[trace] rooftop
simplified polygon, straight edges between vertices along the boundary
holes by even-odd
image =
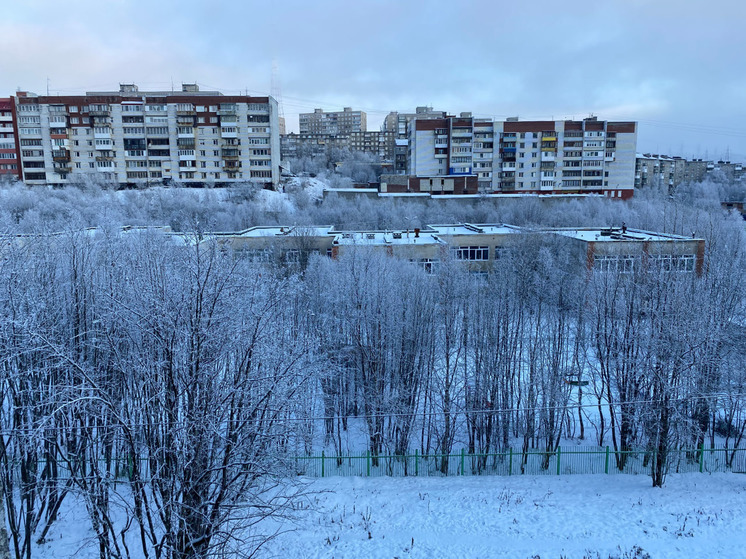
[[[695,238],[671,234],[651,232],[642,230],[608,227],[610,228],[558,228],[543,230],[586,242],[597,241],[609,242],[628,241],[680,241],[691,240]]]

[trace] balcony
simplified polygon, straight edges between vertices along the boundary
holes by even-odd
[[[110,110],[108,109],[106,110],[89,110],[89,116],[94,117],[109,117],[110,115]]]
[[[240,155],[240,151],[237,149],[223,149],[222,152],[222,157],[225,159],[238,159]]]
[[[52,157],[54,161],[69,161],[70,159],[70,152],[67,150],[62,149],[64,150],[54,150],[52,153]]]

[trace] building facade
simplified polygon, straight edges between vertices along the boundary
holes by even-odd
[[[635,174],[635,187],[638,188],[666,186],[670,192],[683,183],[690,182],[701,182],[709,179],[724,180],[731,182],[738,182],[744,179],[744,168],[742,164],[728,161],[712,161],[700,159],[694,159],[688,160],[678,156],[672,156],[653,154],[637,154]]]
[[[299,116],[299,134],[305,134],[340,135],[347,135],[354,132],[363,132],[367,130],[367,116],[365,112],[361,111],[355,111],[350,107],[345,107],[343,111],[331,112],[326,112],[322,109],[315,109],[313,113],[301,113]]]
[[[383,168],[391,169],[394,158],[395,145],[394,133],[385,131],[361,131],[342,135],[322,134],[296,134],[292,133],[281,136],[281,157],[283,161],[300,157],[315,157],[329,155],[329,150],[336,148],[367,153],[377,158]]]
[[[135,84],[123,84],[117,92],[89,92],[84,96],[40,96],[20,91],[13,100],[18,122],[18,133],[23,181],[30,185],[64,185],[87,175],[122,185],[142,185],[152,183],[219,184],[252,181],[274,186],[279,182],[280,140],[277,102],[271,97],[225,96],[215,91],[202,91],[194,84],[184,84],[180,92],[140,92]]]
[[[516,119],[501,121],[473,118],[469,112],[457,116],[450,116],[442,119],[416,120],[410,131],[408,151],[408,174],[419,177],[465,175],[476,175],[481,193],[599,194],[624,199],[631,198],[634,188],[637,129],[636,122],[607,122],[591,118],[580,121],[520,121]]]
[[[637,154],[636,158],[635,179],[635,188],[642,188],[652,186],[659,187],[666,186],[669,190],[673,190],[677,185],[681,183],[686,175],[687,161],[680,157],[672,157],[664,155],[650,154]]]
[[[493,264],[521,246],[521,241],[531,238],[557,241],[576,264],[578,271],[631,274],[652,268],[664,273],[702,273],[706,241],[702,239],[625,228],[566,228],[534,229],[502,224],[461,224],[430,225],[420,228],[379,231],[339,231],[330,226],[276,227],[254,227],[238,233],[206,234],[205,241],[213,240],[241,255],[257,262],[304,263],[313,254],[337,257],[349,251],[365,250],[378,251],[419,264],[428,272],[435,272],[446,257],[462,262],[470,271],[487,274]]]
[[[0,177],[5,176],[20,177],[21,167],[20,161],[19,146],[17,142],[17,128],[15,114],[15,107],[12,98],[0,98]]]

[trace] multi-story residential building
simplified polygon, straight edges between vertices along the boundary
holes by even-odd
[[[17,128],[15,120],[15,109],[11,98],[0,98],[0,176],[10,176],[19,177],[21,167],[19,161],[19,148],[16,137],[17,133]]]
[[[725,161],[711,161],[700,159],[687,160],[681,157],[652,154],[637,154],[635,176],[635,188],[666,185],[670,192],[684,182],[701,182],[711,178],[724,179],[731,182],[742,181],[744,176],[744,164]]]
[[[475,174],[478,178],[480,192],[501,192],[556,194],[590,193],[625,199],[632,196],[634,184],[637,126],[635,122],[608,122],[590,118],[580,121],[521,121],[512,118],[504,122],[473,118],[469,112],[457,116],[450,116],[443,119],[415,120],[409,135],[409,174],[417,177],[464,175]]]
[[[333,148],[345,149],[349,147],[348,136],[343,136],[312,134],[302,134],[290,133],[281,136],[281,159],[284,161],[295,158],[302,157],[314,157],[326,155],[329,150]]]
[[[299,116],[299,134],[305,134],[340,135],[345,135],[355,132],[362,132],[367,130],[367,116],[365,112],[361,111],[355,111],[349,107],[345,107],[343,111],[331,112],[326,112],[322,109],[315,109],[313,113],[301,113]]]
[[[672,157],[664,155],[652,154],[637,154],[636,158],[635,179],[635,188],[643,188],[649,186],[661,187],[665,185],[670,191],[683,181],[686,174],[687,161],[680,157]]]
[[[395,143],[395,136],[393,132],[385,131],[362,131],[360,132],[353,132],[348,136],[349,149],[369,153],[376,156],[389,168],[393,163]]]
[[[390,112],[385,118],[382,128],[384,130],[394,132],[397,138],[408,138],[410,126],[415,119],[421,120],[438,119],[446,118],[447,114],[445,111],[435,111],[432,107],[426,106],[420,106],[416,108],[414,113],[402,113],[395,111]]]
[[[743,180],[744,176],[744,169],[743,164],[726,161],[717,161],[715,162],[709,162],[707,169],[707,173],[712,173],[721,172],[728,181],[734,182]]]
[[[328,155],[329,150],[333,148],[364,152],[376,157],[384,168],[390,169],[393,164],[395,145],[394,133],[385,131],[361,131],[342,135],[320,134],[296,134],[292,133],[281,136],[281,157],[283,161],[303,156],[319,156]]]
[[[168,183],[174,181],[193,185],[252,181],[275,185],[279,182],[280,142],[277,102],[271,97],[226,96],[214,91],[202,91],[194,84],[184,84],[181,91],[140,92],[135,84],[124,84],[115,92],[89,92],[84,96],[42,96],[20,91],[13,100],[18,120],[18,136],[24,182],[33,185],[64,185],[83,175],[94,175],[119,184]]]

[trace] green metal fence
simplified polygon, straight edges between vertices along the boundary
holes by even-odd
[[[611,474],[647,474],[657,457],[655,451],[636,450],[616,452],[608,447],[573,447],[558,447],[554,452],[534,450],[524,452],[511,449],[501,452],[485,454],[471,454],[464,451],[454,454],[423,454],[416,449],[413,454],[402,455],[390,454],[376,456],[367,451],[357,455],[328,455],[324,452],[316,456],[294,457],[296,474],[312,477],[351,476],[389,476],[394,477],[413,476],[496,475],[501,476],[522,475]],[[746,472],[746,449],[702,448],[695,449],[676,449],[667,451],[666,463],[669,473],[708,472]]]

